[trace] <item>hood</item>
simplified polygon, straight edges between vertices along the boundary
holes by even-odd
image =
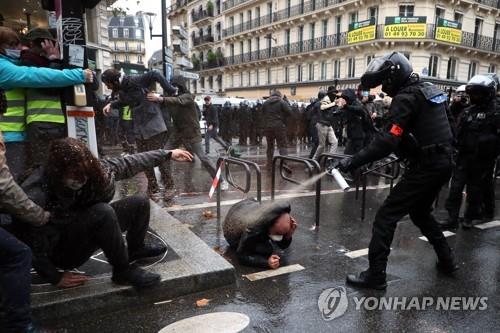
[[[347,103],[350,104],[351,104],[358,99],[357,98],[356,93],[354,89],[349,88],[342,91],[342,95],[341,93],[342,98],[346,99]]]
[[[276,96],[272,96],[266,100],[266,103],[272,104],[279,103],[283,100],[280,97]]]

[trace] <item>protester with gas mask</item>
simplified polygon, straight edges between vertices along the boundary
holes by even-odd
[[[51,213],[51,219],[49,223],[38,230],[24,227],[16,229],[16,234],[32,248],[34,255],[33,265],[40,276],[60,288],[74,287],[83,284],[89,278],[69,271],[82,265],[100,248],[104,253],[113,269],[112,280],[116,284],[133,286],[137,288],[151,287],[159,283],[161,277],[131,264],[134,260],[162,255],[165,251],[164,245],[145,244],[145,237],[150,221],[150,207],[149,200],[146,196],[139,194],[111,202],[115,193],[115,182],[132,177],[148,168],[152,168],[170,159],[178,161],[191,161],[192,155],[182,150],[165,151],[158,150],[117,158],[97,159],[82,141],[70,138],[53,141],[50,148],[47,165],[33,170],[22,183],[22,187],[33,201]],[[127,232],[127,246],[121,232]],[[64,269],[62,274],[57,268]]]

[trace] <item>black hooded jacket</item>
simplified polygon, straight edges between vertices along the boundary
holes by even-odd
[[[263,204],[259,203],[256,199],[252,198],[241,201],[232,206],[225,218],[223,226],[224,236],[232,248],[235,250],[239,260],[244,265],[268,268],[268,258],[273,254],[278,253],[282,250],[288,248],[291,243],[292,239],[284,239],[279,242],[273,241],[269,236],[269,229],[278,217],[284,213],[289,213],[291,209],[289,203],[267,202]]]
[[[262,120],[263,128],[267,129],[286,128],[286,123],[288,119],[292,116],[292,111],[289,104],[287,103],[281,98],[277,96],[272,96],[265,101],[263,105]]]
[[[365,137],[365,128],[364,124],[366,116],[366,112],[361,103],[357,99],[355,91],[352,89],[345,89],[342,93],[342,97],[346,100],[347,104],[343,108],[344,111],[342,115],[343,120],[346,124],[347,138],[351,140],[364,139]]]

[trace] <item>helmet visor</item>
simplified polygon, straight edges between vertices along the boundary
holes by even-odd
[[[385,80],[387,75],[389,74],[392,63],[384,57],[379,57],[381,58],[376,58],[371,61],[368,66],[365,72],[361,78],[361,83],[363,87],[368,88],[373,88],[379,86]]]

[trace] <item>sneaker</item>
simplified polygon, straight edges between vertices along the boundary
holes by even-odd
[[[148,288],[159,284],[161,280],[161,276],[159,274],[150,272],[140,268],[134,265],[130,265],[127,269],[120,271],[113,271],[112,280],[115,284],[122,285],[130,285],[138,289]]]
[[[221,190],[223,191],[227,191],[229,189],[229,185],[227,181],[223,180],[222,179],[221,186]]]
[[[145,244],[143,247],[137,250],[131,251],[129,253],[129,262],[133,262],[140,259],[156,257],[164,254],[166,250],[167,249],[165,245],[161,244],[159,245]]]

